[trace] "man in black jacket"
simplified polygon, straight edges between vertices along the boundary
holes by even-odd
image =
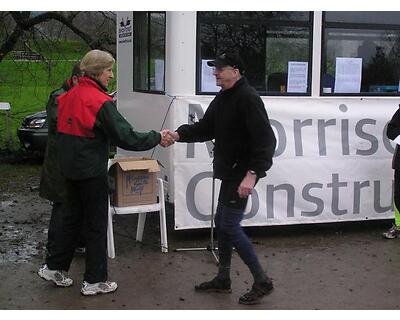
[[[231,292],[230,267],[233,246],[249,268],[254,278],[254,283],[251,290],[239,298],[239,303],[246,304],[254,304],[273,289],[272,281],[266,274],[261,265],[250,241],[242,229],[240,223],[243,217],[248,198],[258,180],[266,175],[266,171],[271,167],[276,144],[276,140],[261,98],[242,75],[244,71],[244,65],[242,59],[236,54],[225,53],[220,55],[213,61],[209,61],[208,65],[213,67],[217,85],[221,87],[221,91],[217,94],[209,106],[203,118],[198,122],[191,125],[182,125],[174,132],[170,132],[176,142],[202,142],[215,139],[213,170],[215,178],[222,180],[215,220],[216,229],[218,240],[219,260],[219,268],[217,276],[212,280],[195,286],[196,291],[211,292]]]

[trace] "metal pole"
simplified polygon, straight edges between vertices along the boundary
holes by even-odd
[[[210,236],[211,242],[211,250],[215,249],[214,248],[213,232],[214,226],[214,204],[215,186],[215,179],[213,175],[212,188],[211,213],[211,232]]]
[[[216,253],[215,254],[215,250],[218,250],[218,248],[214,247],[214,212],[215,182],[215,178],[213,175],[212,186],[212,193],[211,214],[210,239],[210,243],[207,247],[197,248],[178,248],[174,250],[175,252],[184,251],[205,251],[203,250],[211,251],[218,265],[219,259]]]
[[[219,259],[216,254],[215,251],[216,248],[214,246],[214,214],[215,210],[214,206],[215,194],[215,178],[213,174],[212,189],[212,194],[211,213],[211,227],[210,234],[211,232],[210,239],[210,249],[215,258],[217,262],[218,263],[219,263]]]

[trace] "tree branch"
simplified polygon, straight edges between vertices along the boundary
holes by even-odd
[[[54,11],[45,12],[41,14],[31,17],[31,12],[27,11],[23,12],[13,11],[9,13],[15,21],[16,25],[12,33],[9,35],[0,48],[0,63],[6,55],[12,50],[25,31],[29,31],[39,24],[45,22],[52,20],[58,21],[67,27],[84,41],[85,41],[90,48],[93,49],[108,50],[107,45],[115,44],[115,39],[114,41],[110,38],[103,37],[98,39],[94,38],[74,24],[74,19],[78,16],[80,12],[69,12],[67,16],[65,13]],[[102,13],[103,17],[112,20],[106,13]],[[114,56],[115,56],[115,52],[111,52]]]
[[[22,30],[18,24],[13,31],[8,37],[5,42],[4,42],[0,48],[0,63],[6,55],[13,50],[13,49],[15,45],[23,34],[23,28]]]

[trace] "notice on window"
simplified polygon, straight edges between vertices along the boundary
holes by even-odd
[[[308,68],[308,62],[304,62],[288,61],[288,73],[287,88],[287,92],[298,93],[306,93],[307,91]]]
[[[334,92],[337,93],[360,93],[361,85],[362,62],[362,58],[350,58],[336,57],[336,64],[335,83]]]
[[[202,60],[202,69],[201,76],[202,74],[201,80],[202,78],[201,85],[201,91],[204,92],[219,92],[221,88],[217,86],[215,77],[213,74],[213,68],[207,65],[207,62],[211,60]]]
[[[164,60],[162,59],[156,59],[154,60],[155,64],[155,90],[159,91],[163,91],[164,89]]]

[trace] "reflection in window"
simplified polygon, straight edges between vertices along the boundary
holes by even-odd
[[[399,88],[400,40],[400,23],[384,26],[385,21],[391,22],[400,21],[400,13],[388,12],[368,12],[377,18],[371,19],[367,25],[360,14],[358,15],[353,12],[339,12],[336,17],[334,12],[324,15],[324,38],[322,58],[321,83],[321,90],[322,94],[336,93],[334,85],[343,87],[343,83],[337,83],[336,75],[338,71],[336,65],[337,58],[361,58],[361,83],[359,83],[360,90],[359,94],[377,95],[398,93]],[[370,21],[379,21],[379,25],[374,26]],[[330,21],[342,21],[347,22],[345,26],[340,22],[327,22]],[[353,19],[361,23],[349,23]],[[350,89],[346,93],[353,93]],[[398,16],[394,20],[394,15]]]
[[[251,85],[262,94],[287,94],[288,68],[289,61],[304,62],[311,66],[310,48],[311,44],[311,14],[307,12],[198,12],[198,45],[200,52],[200,59],[198,63],[198,91],[205,87],[203,82],[201,69],[202,61],[212,59],[217,55],[225,51],[235,51],[243,58],[246,68],[245,74]],[[310,67],[304,76],[307,84],[311,83],[309,77]],[[304,94],[309,94],[310,86],[306,85]]]
[[[200,12],[199,15],[202,19],[212,18],[213,19],[218,18],[219,21],[223,22],[224,17],[225,18],[229,19],[229,22],[233,22],[234,19],[240,19],[241,21],[248,20],[247,22],[251,22],[251,20],[263,20],[274,21],[278,20],[287,21],[302,21],[306,22],[310,21],[310,16],[309,12],[295,11],[270,11],[266,12],[260,11],[209,11],[205,12]]]
[[[148,57],[148,14],[145,12],[135,12],[133,18],[134,28],[133,26],[134,34],[134,68],[133,72],[134,82],[134,89],[144,90],[148,89],[147,82],[148,84],[148,69],[147,65]]]
[[[353,11],[349,12],[343,11],[328,11],[324,13],[326,22],[335,22],[365,24],[371,24],[372,21],[375,24],[399,24],[399,12],[387,12],[359,11]]]
[[[155,91],[164,91],[164,72],[165,50],[165,13],[151,13],[150,16],[150,90]]]
[[[134,68],[133,72],[134,82],[134,90],[143,91],[151,91],[160,92],[164,91],[165,37],[165,13],[150,12],[134,12]]]

